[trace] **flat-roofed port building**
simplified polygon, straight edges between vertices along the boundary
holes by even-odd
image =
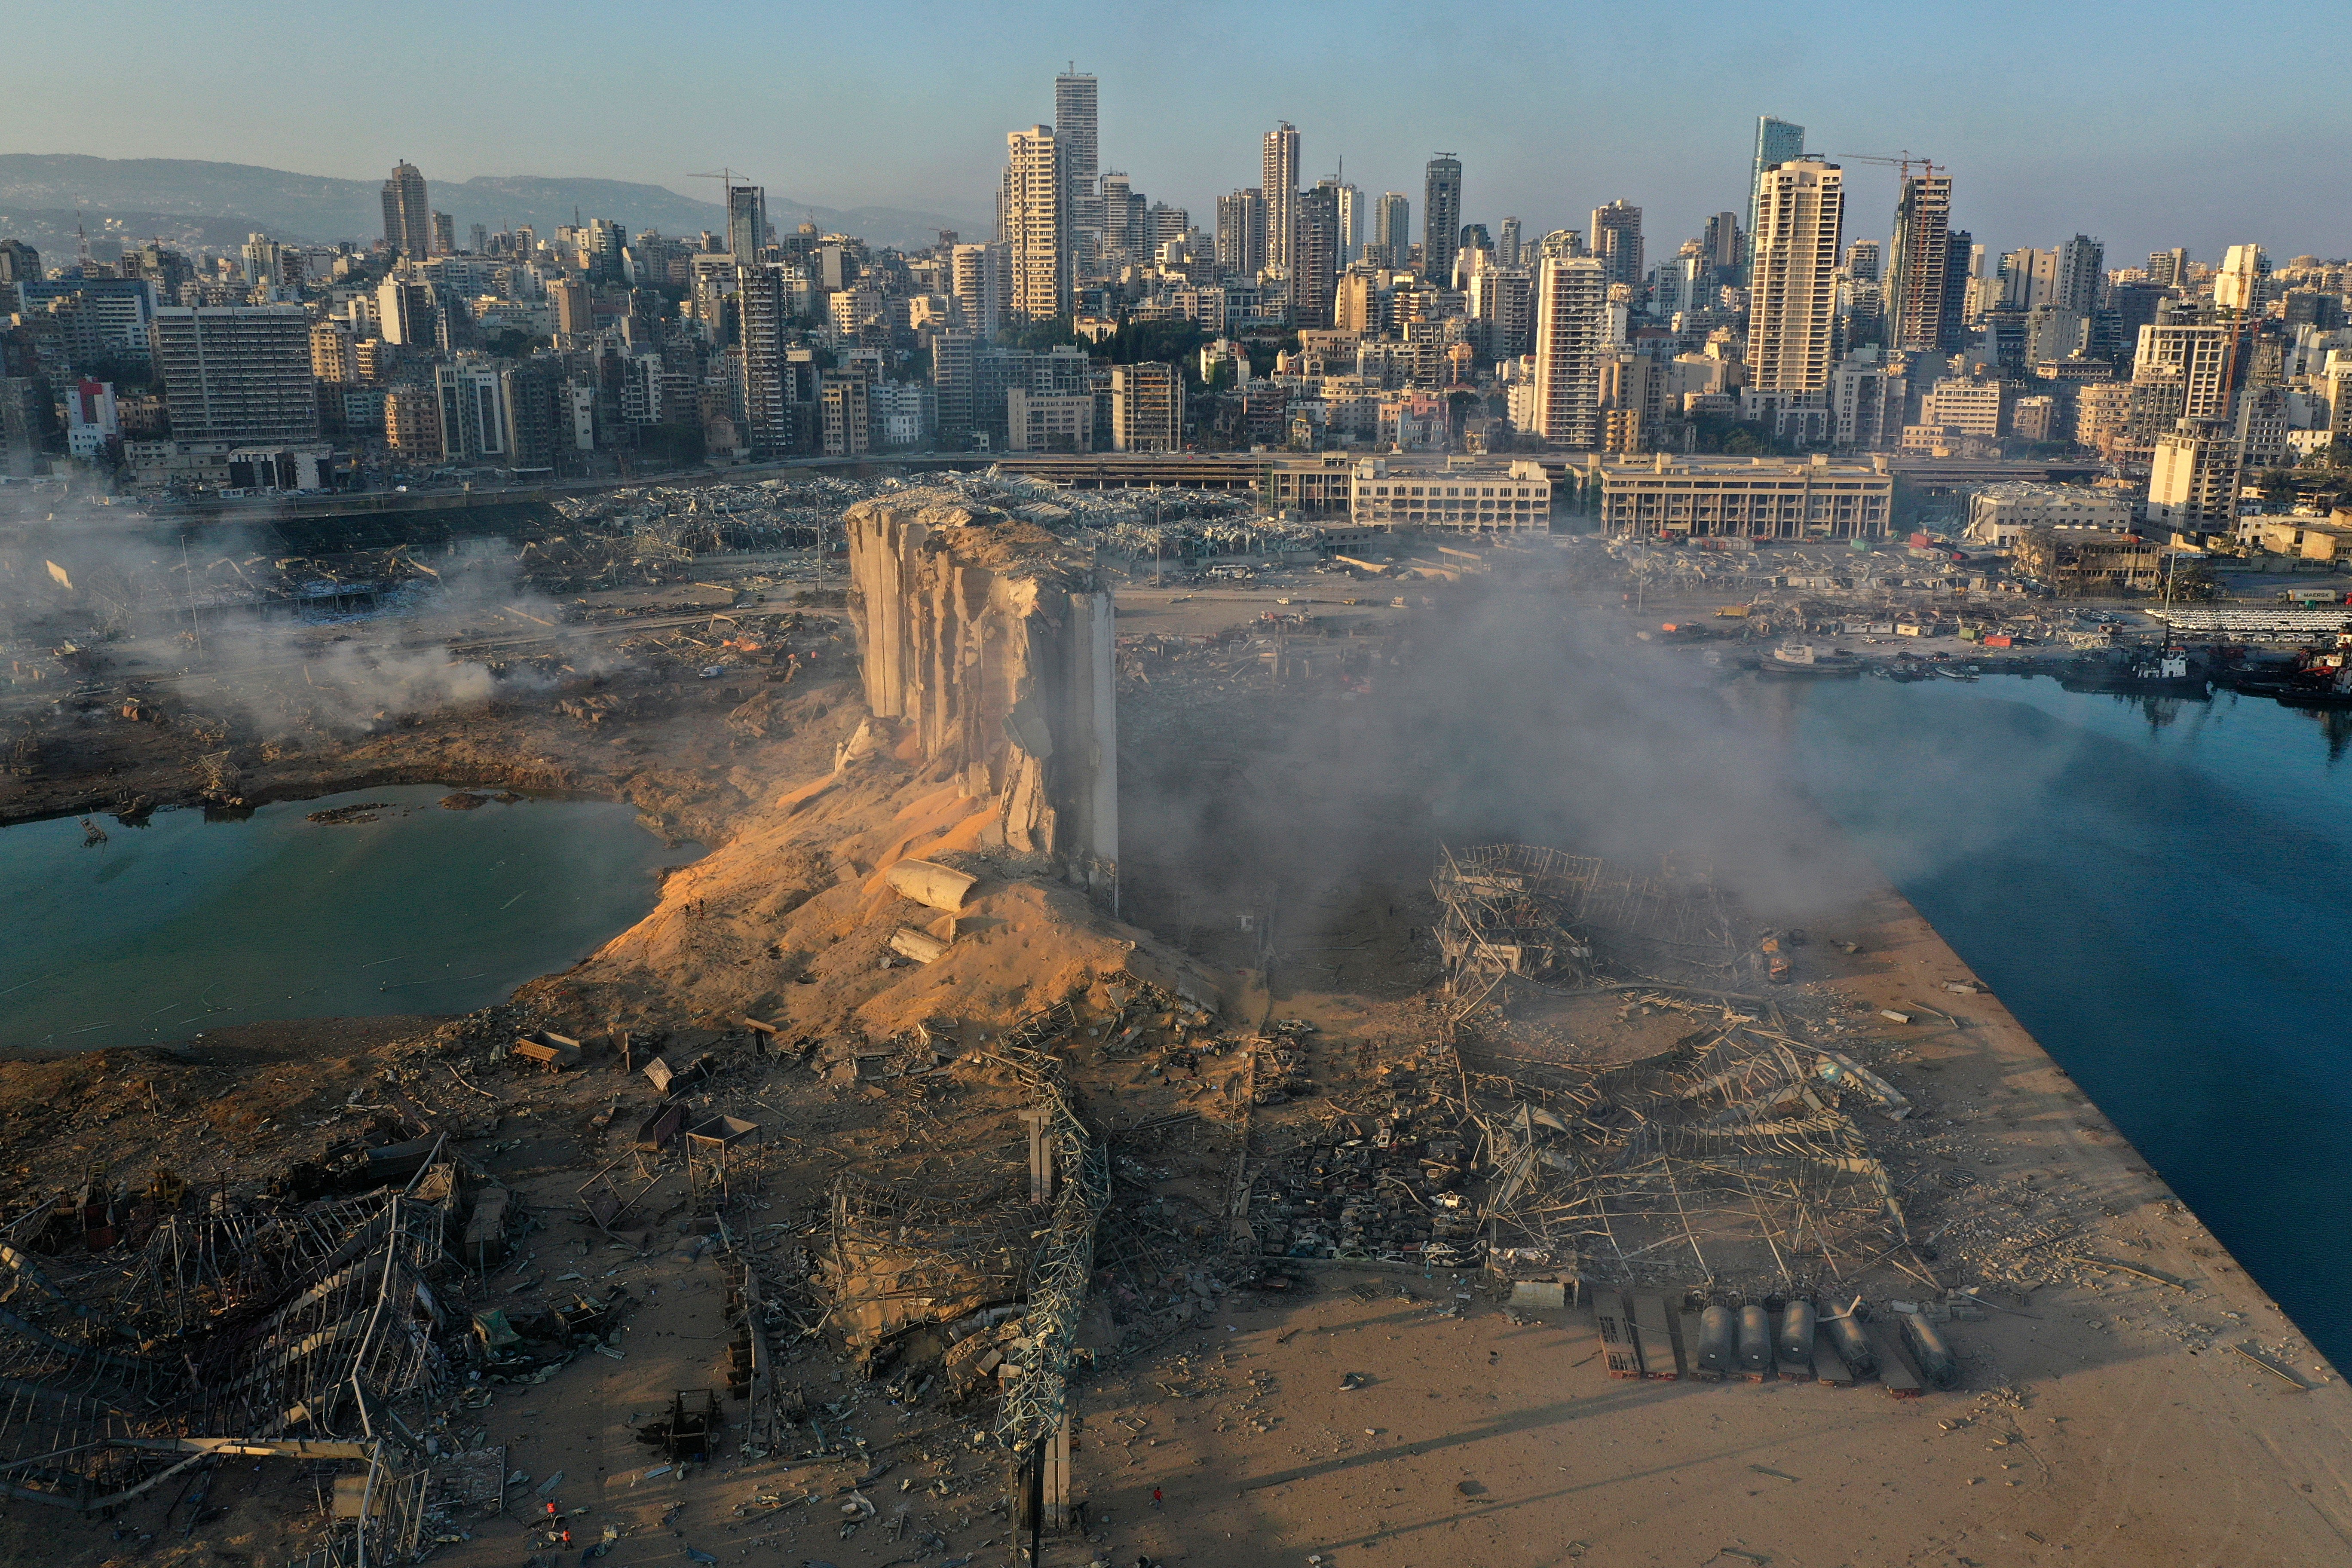
[[[1525,459],[1503,463],[1450,462],[1443,468],[1401,464],[1375,458],[1357,460],[1350,473],[1350,518],[1356,525],[1387,530],[1433,529],[1469,531],[1530,531],[1549,530],[1552,484],[1541,463]]]
[[[2027,529],[2096,529],[2127,532],[2135,522],[2131,498],[2120,490],[2079,485],[2045,485],[2010,481],[1988,486],[1969,497],[1967,537],[1971,542],[2008,545]]]
[[[1623,461],[1597,459],[1589,471],[1598,484],[1602,523],[1609,533],[1772,540],[1884,538],[1891,524],[1893,477],[1883,455],[1865,461],[1837,461],[1820,455],[1801,459],[1659,456]]]

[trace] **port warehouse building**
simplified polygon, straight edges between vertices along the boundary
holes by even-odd
[[[1891,526],[1895,474],[1885,457],[1840,461],[1821,454],[1802,458],[1675,457],[1662,454],[1644,458],[1594,458],[1587,470],[1604,529],[1613,534],[1791,540],[1885,538]]]
[[[1343,453],[894,455],[795,462],[791,468],[856,474],[992,468],[1076,489],[1182,489],[1256,493],[1271,507],[1305,518],[1341,520],[1352,529],[1475,532],[1549,531],[1554,501],[1580,494],[1599,510],[1612,532],[1775,539],[1885,537],[1891,528],[1893,483],[1898,476],[1916,490],[1942,482],[1972,488],[2002,479],[2054,478],[2050,466],[2032,463],[1984,464],[1963,479],[1929,474],[1906,460],[1693,456],[1619,458],[1583,450],[1487,457]],[[291,516],[330,516],[524,502],[575,492],[583,487],[512,482],[460,492],[354,492],[295,498]],[[186,503],[201,512],[224,510],[215,499]],[[702,477],[724,482],[723,469]]]
[[[1567,476],[1569,466],[1523,458],[1451,457],[1424,459],[1351,454],[1240,454],[1230,456],[1009,455],[998,460],[1003,469],[1079,489],[1158,487],[1257,492],[1272,507],[1307,517],[1341,517],[1359,527],[1381,531],[1402,529],[1460,531],[1549,531],[1558,475]]]
[[[1698,537],[1881,539],[1891,528],[1895,471],[1885,458],[1665,457],[1616,458],[1596,454],[1565,454],[1425,459],[1344,454],[1157,456],[1022,455],[999,458],[1003,468],[1080,489],[1163,487],[1255,491],[1273,506],[1307,517],[1343,516],[1358,527],[1480,532],[1549,531],[1552,500],[1564,483],[1591,493],[1609,532]]]

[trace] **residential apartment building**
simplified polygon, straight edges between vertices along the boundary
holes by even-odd
[[[1749,270],[1748,385],[1759,391],[1811,393],[1824,389],[1830,377],[1835,332],[1836,279],[1843,217],[1843,171],[1834,163],[1801,160],[1780,163],[1759,175]]]
[[[1534,279],[1528,269],[1514,266],[1496,266],[1481,270],[1471,279],[1467,304],[1470,317],[1485,324],[1486,357],[1493,360],[1514,359],[1529,351]]]
[[[54,279],[23,279],[15,285],[20,310],[27,317],[56,328],[58,345],[74,366],[89,366],[105,360],[145,360],[151,354],[153,316],[157,302],[155,284],[143,278],[69,277]],[[5,294],[0,294],[0,306],[5,306]]]
[[[1592,211],[1590,247],[1593,255],[1602,260],[1610,282],[1637,289],[1643,281],[1642,208],[1629,205],[1621,198]]]
[[[1265,205],[1265,266],[1286,278],[1292,268],[1299,182],[1300,137],[1286,121],[1263,137],[1261,188]]]
[[[802,442],[798,409],[802,402],[797,374],[788,361],[793,321],[788,263],[763,263],[739,270],[737,288],[740,344],[736,358],[740,383],[738,399],[742,423],[739,435],[748,454],[756,459],[781,457],[800,449]]]
[[[1459,246],[1462,206],[1462,163],[1452,154],[1437,154],[1425,166],[1424,196],[1424,230],[1422,274],[1443,287],[1451,279]],[[1391,258],[1391,265],[1402,265],[1402,258]]]
[[[1015,386],[1006,392],[1006,449],[1016,452],[1090,452],[1094,450],[1095,399],[1091,393],[1038,394]]]
[[[1245,188],[1217,199],[1215,249],[1217,266],[1225,273],[1243,279],[1253,279],[1267,265],[1266,251],[1267,221],[1265,198],[1262,188]]]
[[[1829,389],[1831,440],[1838,447],[1868,450],[1892,448],[1900,443],[1908,394],[1908,382],[1902,374],[1881,363],[1853,360],[1840,363],[1832,373]]]
[[[316,440],[320,424],[307,314],[300,306],[170,307],[155,312],[155,356],[176,440],[261,444]]]
[[[820,449],[825,457],[854,457],[866,455],[871,448],[871,415],[867,377],[857,373],[826,372],[821,375],[819,390]]]
[[[1047,321],[1071,314],[1071,250],[1066,209],[1067,192],[1061,154],[1052,129],[1041,124],[1027,131],[1008,133],[1008,162],[1000,193],[997,239],[1006,248],[1008,278],[1005,310],[1013,321]]]
[[[2146,514],[2150,524],[2189,534],[2230,531],[2236,525],[2243,449],[2226,420],[2182,418],[2173,430],[2156,437]]]
[[[1386,192],[1374,204],[1373,216],[1364,259],[1390,268],[1402,268],[1408,266],[1410,248],[1410,200],[1404,193]]]
[[[350,384],[359,380],[352,336],[348,329],[335,321],[321,321],[312,325],[310,331],[310,356],[314,377],[321,384]]]
[[[1591,257],[1549,257],[1538,268],[1534,298],[1536,379],[1535,434],[1552,445],[1588,448],[1600,447],[1603,434],[1600,403],[1600,363],[1606,339],[1608,284],[1602,262]]]
[[[432,225],[426,182],[419,170],[404,160],[397,163],[381,189],[384,237],[389,247],[404,258],[421,261],[432,253]]]
[[[1177,452],[1183,448],[1185,386],[1180,369],[1164,362],[1111,366],[1111,426],[1114,450],[1124,452]]]
[[[2131,376],[2135,385],[2170,388],[2164,409],[2172,418],[2221,419],[2229,417],[2231,408],[2232,358],[2239,330],[2235,325],[2163,323],[2141,327]]]
[[[1937,382],[1922,398],[1919,425],[1928,430],[1990,438],[2001,434],[2004,389],[1999,381],[1955,377]]]

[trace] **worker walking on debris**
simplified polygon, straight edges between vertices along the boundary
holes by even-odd
[[[1161,1489],[1155,1487],[1151,1492],[1150,1506],[1155,1511],[1161,1510],[1163,1500]]]

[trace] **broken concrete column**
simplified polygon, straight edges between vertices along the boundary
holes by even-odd
[[[862,676],[873,714],[901,721],[912,728],[923,760],[955,769],[971,795],[998,804],[1003,841],[1013,848],[1053,856],[1089,879],[1114,868],[1118,853],[1113,607],[1085,546],[1002,513],[968,507],[950,492],[916,489],[858,503],[846,515]]]

